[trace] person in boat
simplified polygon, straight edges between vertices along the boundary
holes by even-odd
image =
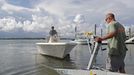
[[[124,61],[126,54],[127,49],[126,46],[125,42],[126,40],[125,28],[120,23],[115,20],[115,15],[113,13],[109,13],[106,15],[106,19],[105,20],[108,25],[107,33],[106,35],[102,37],[98,37],[95,39],[98,43],[100,41],[107,40],[108,42],[108,49],[109,47],[108,57],[109,61],[108,61],[110,66],[109,71],[116,72],[125,73],[125,65]]]
[[[58,34],[56,30],[55,31],[54,26],[52,26],[50,32],[49,33],[50,37],[49,38],[49,42],[58,42]]]

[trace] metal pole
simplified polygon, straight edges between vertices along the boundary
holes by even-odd
[[[95,42],[95,46],[93,50],[93,53],[91,55],[87,68],[89,71],[91,69],[95,60],[99,50],[101,45],[101,43]]]

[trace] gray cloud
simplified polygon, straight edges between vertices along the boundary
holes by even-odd
[[[134,14],[134,8],[133,1],[131,0],[124,1],[120,0],[113,0],[109,2],[108,0],[39,0],[36,5],[36,0],[29,0],[32,4],[30,8],[28,7],[30,6],[19,5],[19,1],[17,5],[10,2],[6,2],[6,0],[1,0],[0,3],[0,26],[0,31],[8,32],[9,31],[13,31],[11,32],[17,31],[20,29],[24,32],[34,32],[43,33],[41,32],[47,33],[52,25],[55,25],[56,28],[62,36],[66,35],[67,36],[72,36],[74,33],[74,26],[76,25],[73,20],[74,20],[77,15],[78,14],[79,14],[83,15],[84,19],[84,23],[79,24],[78,28],[80,32],[81,31],[93,31],[94,24],[96,24],[98,25],[98,29],[100,29],[100,27],[105,27],[104,22],[105,14],[109,12],[111,12],[115,13],[117,20],[122,23],[127,27],[131,25],[134,25],[134,20],[133,22],[134,17],[133,12]],[[102,24],[102,26],[99,25]]]

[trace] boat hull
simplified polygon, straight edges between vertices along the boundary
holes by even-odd
[[[41,54],[55,57],[59,58],[63,58],[68,54],[70,53],[72,49],[76,46],[76,43],[35,43],[37,44],[38,52]]]
[[[88,41],[87,43],[87,39],[76,39],[73,41],[71,41],[81,45],[87,45]]]
[[[56,69],[57,71],[60,75],[65,75],[63,74],[68,75],[133,75],[131,74],[126,74],[114,72],[110,72],[106,70],[103,71],[99,70],[92,69],[90,70],[82,70],[68,69]]]

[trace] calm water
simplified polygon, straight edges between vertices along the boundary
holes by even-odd
[[[38,54],[36,46],[36,44],[35,43],[44,41],[42,40],[0,40],[0,75],[48,75],[45,73],[49,72],[41,65],[45,65],[56,68],[62,68],[79,69],[84,69],[86,68],[90,57],[87,45],[78,45],[74,48],[70,54],[71,55],[67,57],[63,60],[46,56],[41,56],[43,55]],[[134,49],[134,45],[128,45],[129,52],[128,50],[127,55],[125,61],[126,65],[126,69],[127,73],[129,73],[134,74]],[[97,66],[104,67],[105,67],[105,61],[107,52],[105,51],[100,51],[97,58]]]

